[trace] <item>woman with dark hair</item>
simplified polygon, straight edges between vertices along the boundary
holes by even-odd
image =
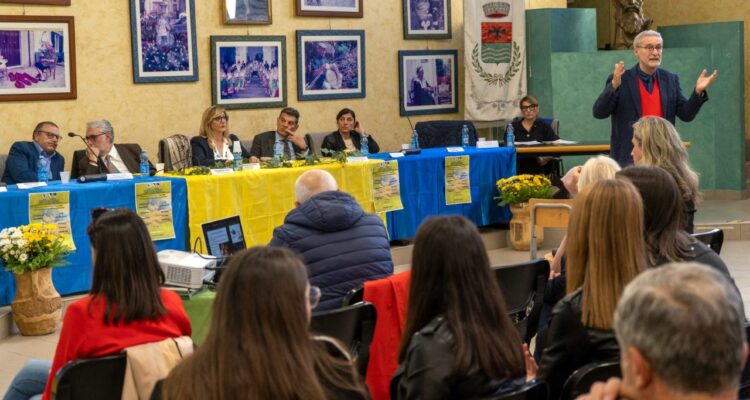
[[[416,236],[413,252],[406,325],[399,352],[399,366],[391,383],[391,399],[464,399],[503,393],[525,383],[526,373],[521,338],[510,320],[501,291],[491,270],[486,250],[478,231],[472,222],[461,216],[448,216],[429,219],[420,226]]]
[[[519,103],[522,116],[519,118],[515,118],[512,122],[516,142],[527,142],[531,141],[546,142],[554,141],[560,139],[554,131],[550,124],[537,118],[539,110],[539,102],[535,97],[526,95]],[[517,170],[521,173],[532,174],[543,174],[547,175],[554,172],[550,163],[553,157],[536,157],[538,156],[528,157],[519,154]]]
[[[346,151],[351,152],[360,151],[362,138],[366,136],[368,143],[368,150],[371,155],[379,152],[379,146],[372,136],[366,133],[361,123],[356,118],[354,111],[345,107],[338,113],[336,118],[338,126],[338,130],[326,136],[321,145],[321,149],[326,149],[330,151]]]
[[[191,327],[180,297],[174,292],[161,288],[165,279],[152,242],[144,222],[136,213],[128,209],[105,210],[99,209],[92,213],[92,221],[87,230],[90,241],[93,264],[93,280],[89,295],[69,305],[66,311],[53,362],[46,364],[48,376],[44,390],[43,399],[49,399],[53,379],[58,370],[71,360],[109,355],[133,346],[191,334]],[[11,385],[5,398],[21,399],[13,384],[17,381],[23,386],[23,369]],[[33,394],[26,388],[27,399]],[[36,371],[41,368],[37,360]]]
[[[311,336],[309,329],[311,310],[320,298],[319,289],[309,286],[306,266],[291,250],[277,247],[254,247],[235,256],[222,276],[214,303],[210,330],[204,344],[183,362],[175,367],[162,385],[162,398],[186,400],[193,399],[299,399],[314,400],[337,399],[368,399],[369,395],[346,351],[334,339]]]

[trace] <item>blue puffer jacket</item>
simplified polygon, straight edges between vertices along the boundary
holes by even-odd
[[[376,215],[366,213],[351,195],[338,191],[328,191],[317,194],[288,214],[283,225],[276,228],[269,246],[287,246],[300,254],[308,267],[311,285],[320,287],[322,292],[321,302],[315,311],[320,311],[338,308],[348,291],[360,285],[365,281],[383,278],[393,273],[393,265],[386,231],[381,219]]]

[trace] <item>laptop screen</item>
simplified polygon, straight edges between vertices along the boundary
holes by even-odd
[[[233,216],[227,218],[209,222],[202,224],[202,229],[209,255],[217,257],[227,257],[246,249],[246,245],[239,216]]]

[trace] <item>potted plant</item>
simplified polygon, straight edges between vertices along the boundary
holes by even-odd
[[[22,335],[40,335],[52,333],[60,319],[62,305],[59,293],[55,290],[51,276],[51,267],[64,264],[64,258],[71,250],[54,224],[34,223],[17,227],[6,228],[0,231],[0,258],[5,264],[5,269],[13,273],[16,283],[16,292],[11,308],[14,319]]]
[[[542,175],[538,175],[522,174],[499,180],[495,182],[500,194],[500,206],[510,205],[510,209],[512,216],[510,223],[510,238],[512,246],[517,250],[530,250],[530,209],[528,203],[529,199],[536,198],[540,198],[544,199],[551,198],[557,192],[557,188],[552,185],[549,179]],[[543,228],[536,227],[535,232],[539,244],[543,239]]]

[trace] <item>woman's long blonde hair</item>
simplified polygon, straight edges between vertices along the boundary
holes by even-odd
[[[210,149],[215,149],[214,143],[211,139],[210,133],[212,132],[211,125],[213,119],[218,116],[223,115],[227,116],[225,108],[218,106],[211,106],[205,110],[202,116],[200,129],[199,130],[199,135],[208,138],[208,144]],[[228,138],[228,134],[229,130],[227,129],[223,134],[224,142],[231,146],[231,144]],[[228,118],[227,120],[227,128],[228,126]]]

